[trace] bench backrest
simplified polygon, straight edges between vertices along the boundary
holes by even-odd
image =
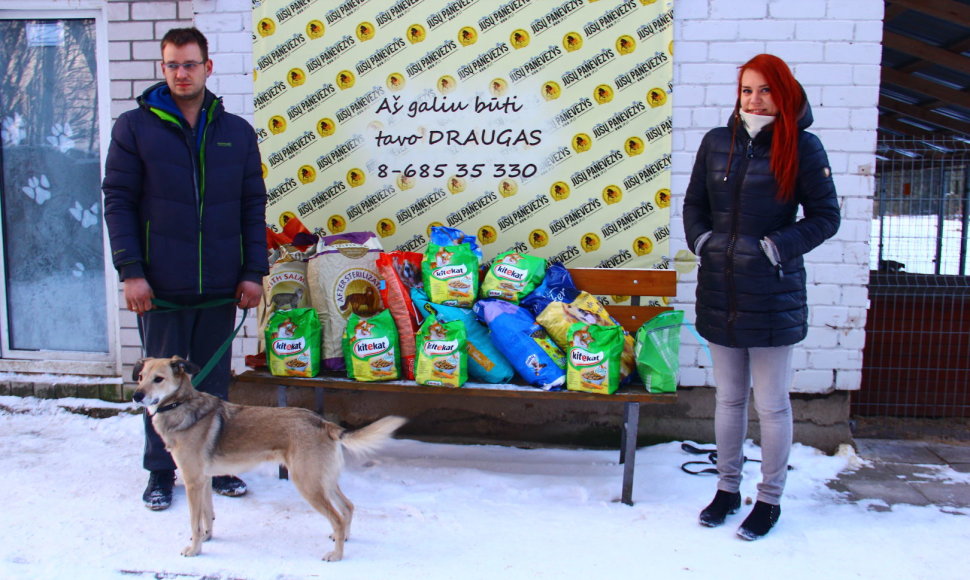
[[[569,272],[577,288],[594,295],[604,295],[631,296],[630,305],[609,305],[607,309],[611,316],[615,319],[629,332],[635,333],[643,323],[662,312],[672,310],[670,306],[658,306],[640,305],[640,297],[671,297],[676,295],[676,272],[672,270],[580,268],[570,268]]]

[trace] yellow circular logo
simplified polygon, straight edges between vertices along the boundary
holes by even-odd
[[[600,246],[600,240],[597,234],[590,232],[583,235],[580,241],[580,245],[584,251],[589,252],[598,250]]]
[[[457,176],[453,176],[448,179],[447,188],[452,194],[456,194],[460,193],[464,191],[466,187],[466,183],[465,179]]]
[[[457,83],[454,78],[450,75],[444,75],[437,80],[436,86],[440,93],[445,94],[451,93],[453,91],[457,88]]]
[[[294,213],[290,212],[282,212],[279,217],[279,225],[284,228],[288,221],[296,217]]]
[[[306,32],[309,37],[313,39],[319,38],[323,36],[325,32],[325,26],[321,21],[317,20],[311,20],[306,27]]]
[[[394,235],[396,228],[395,222],[390,219],[384,218],[377,221],[377,232],[380,237],[386,237]]]
[[[672,57],[674,53],[674,42],[672,39],[668,44],[668,52]]]
[[[358,168],[352,168],[347,172],[346,177],[348,184],[352,187],[358,187],[364,184],[366,175],[364,171]]]
[[[667,99],[667,94],[662,88],[653,88],[648,91],[647,96],[647,100],[649,105],[654,108],[664,105]]]
[[[333,135],[336,129],[336,123],[332,119],[328,118],[323,118],[318,121],[316,126],[318,134],[319,134],[323,137]]]
[[[263,179],[265,180],[268,175],[268,169],[265,163],[261,163],[261,174]]]
[[[458,42],[463,46],[468,46],[474,44],[477,40],[477,31],[472,27],[465,26],[461,28],[458,32]]]
[[[635,254],[639,256],[643,256],[651,253],[653,249],[653,242],[648,237],[642,236],[634,240],[632,248]]]
[[[303,84],[306,80],[306,76],[303,70],[299,68],[293,68],[288,72],[287,77],[288,84],[293,87],[299,86]]]
[[[525,29],[515,29],[510,35],[510,44],[516,49],[520,49],[529,45],[530,41],[530,35]]]
[[[373,38],[375,33],[375,29],[373,24],[365,21],[357,25],[356,32],[357,38],[362,41],[367,41]]]
[[[632,53],[636,50],[636,42],[634,38],[628,35],[621,35],[616,41],[615,46],[618,53],[624,55]]]
[[[407,176],[402,173],[397,176],[396,181],[397,186],[401,190],[407,190],[411,189],[414,185],[415,181],[414,177]]]
[[[610,205],[620,202],[622,199],[622,190],[619,186],[611,184],[605,187],[602,192],[602,197],[605,202]]]
[[[529,241],[530,245],[534,248],[540,248],[546,246],[548,242],[548,235],[543,229],[537,229],[530,232],[529,237]]]
[[[665,208],[669,207],[671,199],[671,193],[669,189],[664,188],[657,191],[655,197],[655,201],[657,205],[661,208]]]
[[[490,82],[489,87],[489,91],[492,96],[498,97],[503,95],[507,92],[508,88],[508,84],[506,80],[502,78],[495,78]]]
[[[355,76],[353,72],[349,70],[344,70],[337,73],[336,79],[336,83],[340,89],[345,90],[352,87],[355,83]]]
[[[424,41],[426,37],[425,28],[420,24],[415,23],[407,27],[406,37],[412,44]]]
[[[624,149],[627,155],[632,157],[643,153],[644,149],[644,144],[641,138],[634,136],[626,139]]]
[[[393,72],[388,75],[386,81],[386,85],[388,89],[395,92],[400,90],[404,88],[405,84],[405,78],[401,73],[397,72]]]
[[[278,115],[275,115],[270,118],[268,125],[268,128],[272,134],[278,134],[283,133],[286,129],[287,125],[286,121],[283,117]]]
[[[561,181],[557,181],[550,186],[550,195],[554,200],[559,201],[565,200],[569,197],[571,190],[570,186],[565,182]]]
[[[613,89],[608,85],[602,84],[595,87],[593,92],[594,100],[599,104],[609,103],[613,98]]]
[[[588,151],[592,144],[592,140],[587,133],[578,133],[572,139],[572,148],[578,153],[582,153]]]
[[[499,181],[498,188],[500,194],[504,197],[510,197],[516,194],[518,190],[518,184],[513,180],[508,178],[504,178]]]
[[[579,50],[583,44],[583,37],[577,32],[569,32],[563,36],[563,46],[566,50],[568,52]]]
[[[346,222],[344,218],[340,214],[335,214],[330,217],[327,222],[329,228],[332,233],[341,233],[345,230],[346,226]]]
[[[261,37],[266,37],[270,36],[275,33],[276,28],[276,24],[272,19],[268,18],[263,18],[258,22],[257,27],[258,32]]]
[[[544,83],[542,87],[542,95],[544,99],[548,101],[558,99],[561,93],[561,89],[558,83],[554,81],[549,81]]]
[[[433,228],[438,227],[442,227],[443,223],[438,221],[434,221],[430,223],[426,229],[426,233],[429,238],[430,238],[431,234]]]
[[[314,181],[316,177],[316,171],[312,166],[308,165],[304,165],[299,168],[298,173],[298,178],[301,183],[306,184]]]
[[[479,240],[484,245],[491,244],[497,240],[497,233],[494,227],[487,225],[481,227],[478,231],[477,236]]]

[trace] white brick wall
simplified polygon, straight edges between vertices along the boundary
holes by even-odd
[[[823,393],[834,389],[854,390],[860,387],[866,313],[870,224],[883,11],[883,0],[675,0],[674,118],[672,183],[675,196],[672,220],[671,254],[686,249],[681,226],[681,203],[698,143],[709,128],[725,123],[734,103],[737,66],[759,52],[771,52],[787,60],[809,95],[816,121],[813,129],[827,147],[843,209],[843,224],[837,236],[807,256],[810,285],[811,328],[807,340],[796,349],[795,392]],[[169,26],[192,20],[208,36],[215,69],[208,86],[224,98],[228,109],[252,121],[250,0],[184,0],[151,2],[111,1],[112,70],[113,116],[132,106],[131,95],[141,91],[150,79],[138,77],[139,67],[120,66],[129,52],[137,59],[152,53],[136,43],[159,38]],[[681,384],[688,386],[713,385],[709,359],[696,340],[685,333],[681,357]],[[696,271],[681,274],[675,306],[686,310],[688,320],[694,321],[693,301]],[[255,325],[251,315],[233,349],[237,355],[255,352]],[[136,335],[125,331],[133,327],[133,316],[122,316],[124,362],[137,357]],[[236,371],[244,369],[240,355],[233,359]]]

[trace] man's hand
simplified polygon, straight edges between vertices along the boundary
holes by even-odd
[[[240,309],[254,308],[258,305],[262,297],[263,289],[262,285],[258,283],[250,281],[242,281],[237,285],[236,294],[236,298]]]
[[[153,291],[145,278],[130,278],[123,281],[123,290],[127,308],[138,315],[154,308],[152,301],[154,297]]]

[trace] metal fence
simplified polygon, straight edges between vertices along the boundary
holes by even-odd
[[[869,309],[861,391],[853,395],[852,413],[863,416],[926,417],[970,417],[970,279],[968,275],[967,250],[970,213],[970,143],[958,140],[925,141],[889,140],[879,142],[873,222]]]

